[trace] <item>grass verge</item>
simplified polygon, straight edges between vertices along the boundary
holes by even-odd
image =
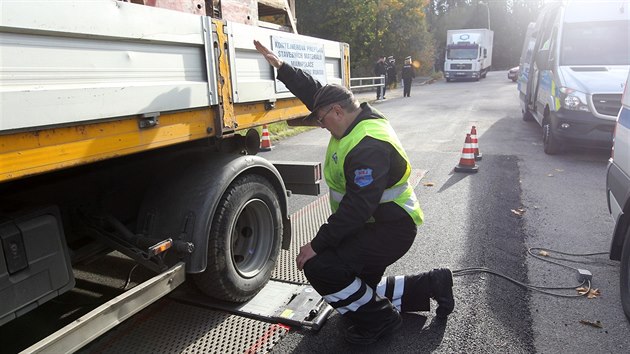
[[[282,139],[297,135],[303,132],[316,128],[317,127],[293,127],[289,126],[286,122],[282,121],[282,122],[273,123],[267,126],[271,140],[274,141],[278,141]],[[262,127],[258,127],[260,135],[262,135]]]

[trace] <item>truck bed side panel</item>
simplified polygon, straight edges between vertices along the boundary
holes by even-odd
[[[203,30],[200,16],[111,1],[81,2],[62,1],[38,10],[30,8],[30,2],[16,2],[9,6],[4,6],[0,24],[3,33],[0,45],[2,49],[2,66],[0,91],[3,97],[0,132],[44,126],[56,126],[100,119],[207,106],[209,101]],[[37,13],[37,21],[18,13]],[[138,19],[152,19],[152,23],[138,23]]]
[[[252,27],[237,23],[229,23],[230,43],[230,54],[233,59],[232,74],[235,102],[240,103],[269,100],[269,92],[275,92],[274,99],[293,97],[290,92],[277,92],[275,86],[275,71],[255,49],[252,41],[256,39],[269,48],[273,48],[272,37],[279,37],[298,41],[316,46],[323,46],[325,59],[326,84],[343,84],[343,44],[337,42],[261,28],[252,31]]]

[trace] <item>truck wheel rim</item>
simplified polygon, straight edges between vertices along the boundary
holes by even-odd
[[[231,233],[231,255],[233,264],[237,272],[242,276],[248,278],[256,276],[266,265],[270,257],[273,246],[274,238],[274,233],[273,216],[267,204],[263,201],[259,199],[252,199],[244,204],[237,217]]]

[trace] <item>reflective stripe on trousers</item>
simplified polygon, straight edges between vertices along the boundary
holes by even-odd
[[[376,291],[377,295],[382,297],[387,298],[391,301],[393,306],[401,313],[402,297],[404,292],[405,278],[404,276],[396,276],[394,277],[390,276],[388,277],[383,277],[377,286]]]
[[[374,296],[374,291],[359,278],[355,278],[353,282],[345,288],[333,294],[323,296],[326,302],[336,309],[340,314],[344,314],[349,311],[356,312],[359,308],[372,300]]]
[[[325,295],[323,298],[341,314],[343,314],[349,311],[355,312],[362,306],[369,302],[374,295],[372,288],[368,287],[360,278],[356,278],[353,282],[345,288],[333,294]],[[402,298],[404,291],[405,276],[397,276],[393,277],[383,277],[377,286],[376,290],[376,294],[381,297],[390,299],[394,307],[400,312],[402,303]]]

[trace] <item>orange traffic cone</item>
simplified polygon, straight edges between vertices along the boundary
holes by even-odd
[[[477,135],[476,126],[472,126],[471,133],[470,132],[471,137],[472,145],[474,152],[475,160],[478,161],[482,160],[482,155],[479,150],[478,140]]]
[[[270,139],[269,132],[267,128],[267,125],[263,125],[262,130],[262,135],[260,147],[260,151],[270,151],[272,148],[271,140]]]
[[[467,133],[464,146],[462,150],[462,155],[459,164],[454,168],[455,172],[461,172],[474,173],[478,172],[478,167],[475,163],[474,151],[472,147],[471,135]]]

